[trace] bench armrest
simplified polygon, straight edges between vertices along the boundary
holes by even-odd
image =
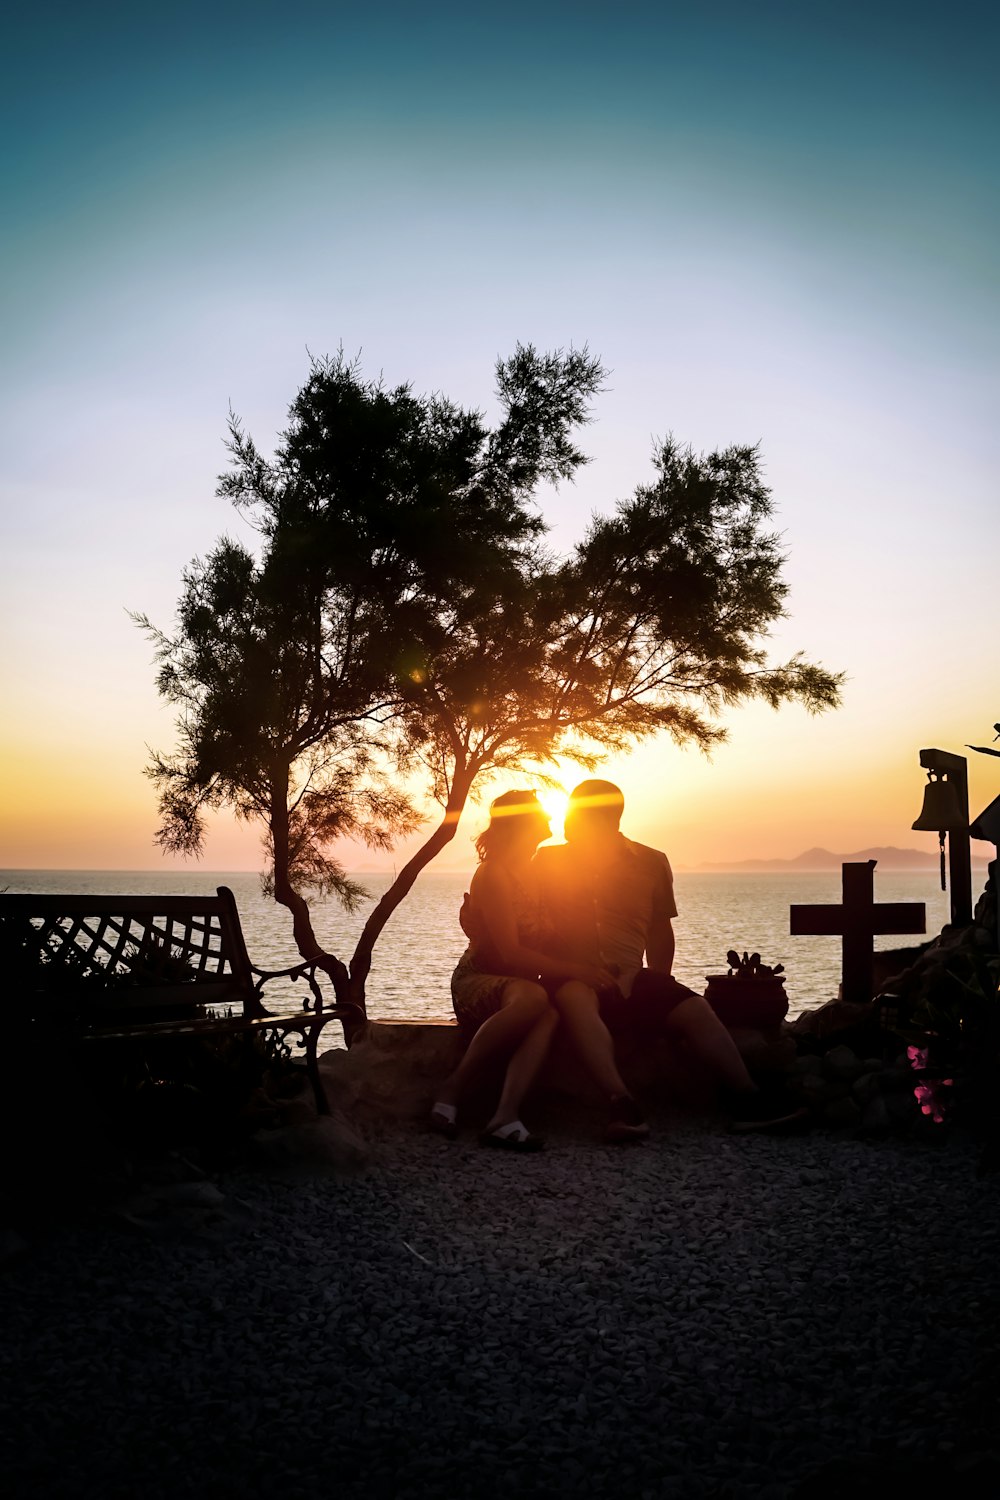
[[[277,971],[266,971],[253,964],[250,965],[252,974],[258,976],[253,988],[256,1002],[262,1012],[267,1014],[262,998],[264,988],[270,981],[278,979],[289,979],[295,982],[305,978],[312,997],[303,997],[303,1006],[306,1011],[312,1010],[318,1014],[334,1011],[346,1016],[355,1011],[360,1022],[364,1020],[363,1008],[352,1002],[334,1002],[333,1006],[327,1006],[317,976],[319,961],[314,958]]]

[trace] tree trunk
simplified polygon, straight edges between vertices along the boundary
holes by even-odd
[[[366,1013],[366,982],[370,972],[373,949],[378,938],[392,914],[411,889],[419,874],[453,839],[477,772],[467,768],[455,772],[443,819],[431,835],[403,867],[392,884],[377,903],[363,929],[354,951],[350,966],[350,999]]]
[[[337,1003],[346,1004],[351,1002],[351,983],[348,968],[342,961],[322,948],[315,935],[307,900],[292,886],[289,875],[289,825],[287,801],[288,775],[287,768],[283,776],[276,771],[271,779],[269,824],[272,842],[274,899],[291,911],[294,939],[300,956],[307,961],[314,961],[330,980]],[[359,1028],[344,1020],[342,1026],[348,1047]]]

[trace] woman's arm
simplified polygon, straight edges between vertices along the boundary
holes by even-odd
[[[578,862],[573,862],[572,853],[566,845],[540,848],[532,860],[532,870],[537,880],[542,911],[555,935],[555,947],[560,954],[600,966],[600,944],[593,897],[586,882],[581,875]]]

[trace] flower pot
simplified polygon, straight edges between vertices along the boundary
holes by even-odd
[[[784,990],[783,976],[742,977],[736,974],[708,975],[705,997],[724,1024],[737,1027],[764,1027],[778,1025],[788,1013],[788,1000]]]

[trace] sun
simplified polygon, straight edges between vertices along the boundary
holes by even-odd
[[[551,839],[562,842],[564,835],[564,820],[568,804],[568,794],[560,787],[544,787],[537,792],[538,799],[550,820],[552,828]]]

